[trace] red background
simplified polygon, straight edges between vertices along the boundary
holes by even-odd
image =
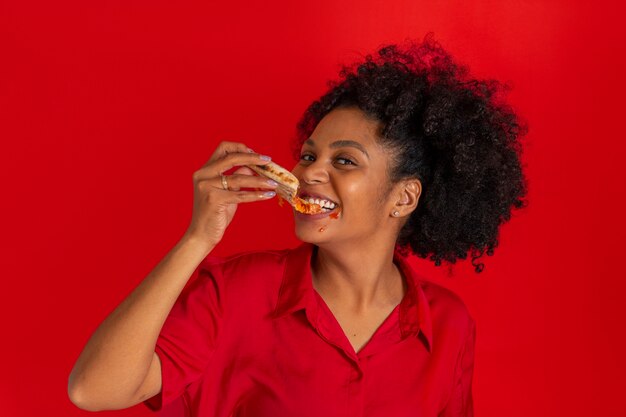
[[[474,275],[467,262],[456,266],[453,279],[421,258],[414,262],[427,276],[461,294],[477,322],[474,393],[476,416],[626,416],[623,398],[625,367],[623,241],[624,231],[624,97],[623,24],[619,10],[606,2],[560,1],[354,1],[278,2],[233,0],[221,3],[193,2],[34,2],[21,0],[0,2],[0,133],[2,147],[0,157],[2,252],[0,414],[4,416],[91,416],[72,405],[67,396],[67,376],[93,330],[172,248],[189,224],[192,206],[192,173],[206,161],[220,140],[240,141],[291,168],[288,145],[298,119],[308,103],[325,91],[325,81],[335,77],[341,63],[349,63],[383,43],[423,37],[428,30],[478,77],[498,78],[514,86],[509,99],[530,127],[524,157],[528,175],[530,205],[502,228],[499,247],[481,275]],[[283,248],[297,245],[290,212],[273,201],[242,205],[215,254],[258,248]],[[142,404],[127,410],[99,413],[103,416],[152,416]]]

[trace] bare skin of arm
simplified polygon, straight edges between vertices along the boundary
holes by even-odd
[[[89,411],[114,410],[130,407],[159,393],[162,386],[160,361],[155,352],[156,342],[167,317],[190,277],[203,260],[221,240],[236,211],[238,203],[267,200],[275,195],[261,190],[276,189],[277,183],[268,184],[267,179],[255,175],[245,164],[265,164],[269,162],[268,158],[255,153],[242,143],[230,142],[221,142],[210,159],[193,175],[194,185],[194,205],[191,223],[187,231],[174,247],[132,292],[98,327],[85,346],[70,374],[68,384],[68,394],[72,402],[80,408]],[[225,182],[222,173],[236,166],[241,166]],[[242,191],[241,188],[254,188],[256,191]]]
[[[71,401],[80,408],[91,411],[110,410],[127,408],[155,395],[161,391],[161,364],[154,350],[160,331],[177,298],[195,269],[213,248],[198,240],[184,236],[155,268],[111,314],[104,320],[91,337],[77,361],[69,377],[68,391]]]

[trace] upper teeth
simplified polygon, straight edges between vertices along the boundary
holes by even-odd
[[[305,200],[309,202],[309,203],[316,204],[317,204],[325,208],[334,209],[336,205],[335,203],[324,199],[314,198],[310,197]]]

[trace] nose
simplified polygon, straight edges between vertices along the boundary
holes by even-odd
[[[302,181],[309,185],[327,183],[329,177],[327,171],[319,160],[311,162],[308,166],[301,167],[300,176]]]

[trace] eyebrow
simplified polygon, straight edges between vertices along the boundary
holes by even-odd
[[[369,160],[370,156],[364,147],[359,143],[355,141],[351,140],[344,139],[340,140],[334,142],[330,144],[330,148],[353,147],[359,150],[365,154]],[[305,143],[315,148],[315,143],[310,138],[305,141]]]

